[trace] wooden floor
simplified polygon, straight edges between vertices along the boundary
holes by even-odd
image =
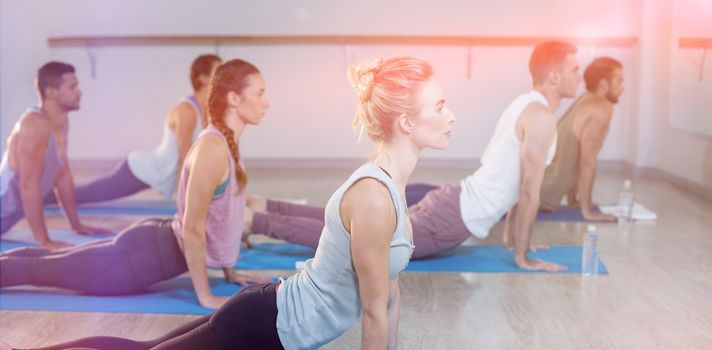
[[[632,225],[598,224],[600,256],[610,271],[609,275],[587,278],[572,274],[497,274],[475,273],[404,273],[400,276],[402,296],[399,348],[405,349],[712,349],[712,203],[659,180],[634,178],[637,200],[658,214],[657,223],[637,223]],[[186,315],[120,314],[0,311],[0,339],[18,347],[42,346],[92,335],[111,335],[143,340],[153,338],[195,317]],[[350,171],[296,171],[259,170],[250,172],[250,191],[271,196],[308,199],[312,204],[323,204],[332,192],[348,175]],[[534,242],[556,245],[580,244],[585,230],[585,223],[540,222],[535,225]],[[624,178],[621,174],[608,172],[600,175],[595,188],[595,200],[602,203],[615,201]],[[467,171],[418,171],[411,180],[435,183],[457,183]],[[360,343],[360,324],[325,348],[332,349],[357,349]],[[121,228],[137,218],[92,218],[91,222]],[[468,244],[495,244],[501,242],[501,226],[497,225],[486,241],[471,240]],[[61,218],[51,218],[49,227],[58,229],[67,227]],[[291,271],[263,271],[262,276],[285,275]]]

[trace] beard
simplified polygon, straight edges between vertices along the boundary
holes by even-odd
[[[613,104],[617,104],[619,101],[620,94],[616,95],[615,95],[610,92],[606,95],[606,99],[612,103]]]
[[[65,110],[70,111],[75,111],[80,109],[80,100],[76,99],[78,100],[74,101],[63,103],[61,105]]]

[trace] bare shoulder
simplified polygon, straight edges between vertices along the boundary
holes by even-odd
[[[195,110],[191,104],[186,101],[182,101],[176,105],[173,109],[172,114],[177,117],[177,119],[184,121],[189,120],[195,121],[197,117]]]
[[[24,138],[30,138],[36,141],[47,139],[51,136],[51,125],[48,119],[44,117],[40,114],[35,112],[32,112],[20,119],[18,133]]]
[[[342,214],[352,219],[361,218],[366,218],[371,221],[378,222],[391,222],[395,223],[395,210],[393,201],[390,192],[385,184],[374,178],[366,177],[355,182],[345,193],[342,199],[341,206]]]
[[[181,102],[177,104],[174,108],[174,112],[179,113],[189,113],[194,115],[195,114],[195,110],[191,104],[189,102],[185,101],[181,101]]]
[[[537,131],[556,130],[556,118],[553,112],[543,104],[535,102],[536,103],[530,103],[523,111],[517,123],[526,131],[532,131],[539,130]]]
[[[209,161],[219,161],[223,159],[227,156],[229,151],[225,145],[223,140],[217,135],[212,134],[208,134],[201,137],[196,141],[194,151],[195,155],[199,155],[201,159],[205,159]]]
[[[379,211],[386,211],[389,209],[393,209],[393,204],[390,193],[385,184],[374,178],[366,177],[356,181],[344,194],[344,201],[348,200],[364,204],[369,210],[374,212]]]

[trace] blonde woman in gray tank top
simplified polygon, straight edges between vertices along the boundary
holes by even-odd
[[[153,341],[139,342],[104,337],[88,338],[65,344],[78,347],[101,344],[103,349],[141,349],[149,347],[156,349],[316,349],[337,338],[362,318],[362,348],[396,348],[400,301],[397,275],[405,269],[413,250],[412,233],[404,197],[405,186],[424,148],[441,149],[447,147],[455,117],[446,106],[441,86],[433,76],[432,67],[426,62],[412,57],[397,57],[385,60],[378,59],[351,66],[348,76],[360,101],[354,124],[376,144],[376,151],[369,162],[358,168],[332,196],[326,210],[326,223],[314,259],[307,261],[305,269],[277,283],[252,285],[235,294],[214,313],[183,326]]]

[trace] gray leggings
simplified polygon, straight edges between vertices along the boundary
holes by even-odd
[[[418,184],[407,186],[406,191],[406,197],[410,199],[408,211],[412,225],[415,248],[412,257],[414,259],[426,258],[457,247],[471,235],[467,229],[462,219],[459,202],[460,186],[456,185],[446,185],[438,187]],[[256,213],[253,220],[252,227],[252,232],[264,234],[272,238],[278,239],[316,249],[324,226],[324,208],[319,207],[268,200],[266,213]]]
[[[134,224],[111,239],[102,240],[54,251],[35,247],[18,248],[0,254],[0,287],[28,285],[65,288],[96,295],[113,295],[139,293],[145,290],[151,284],[175,277],[187,271],[185,259],[171,227],[172,219],[145,219]]]
[[[95,179],[88,183],[81,185],[75,187],[75,198],[77,204],[106,201],[128,196],[151,187],[143,182],[135,176],[128,165],[128,160],[126,159],[119,164],[111,173],[103,177]],[[56,204],[57,200],[52,190],[44,199],[44,204]]]

